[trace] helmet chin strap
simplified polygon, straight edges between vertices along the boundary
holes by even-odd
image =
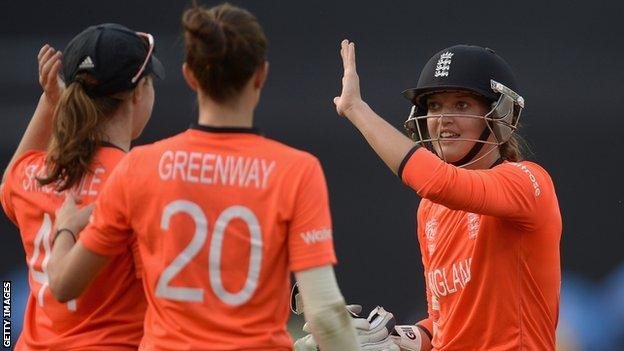
[[[463,158],[457,161],[450,163],[453,165],[458,167],[463,165],[471,161],[481,150],[484,145],[485,144],[480,142],[476,142],[473,146]],[[482,141],[486,141],[489,137],[490,133],[490,129],[486,126],[478,139]]]

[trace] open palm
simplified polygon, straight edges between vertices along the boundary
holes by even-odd
[[[334,98],[334,103],[336,106],[337,113],[342,116],[346,116],[353,107],[362,102],[360,91],[359,80],[356,69],[355,56],[355,44],[346,39],[341,42],[341,48],[340,53],[342,58],[344,71],[342,81],[342,91],[340,96]]]

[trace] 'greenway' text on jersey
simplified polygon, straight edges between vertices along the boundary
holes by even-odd
[[[191,152],[179,150],[175,151],[167,150],[162,154],[158,166],[159,175],[162,180],[181,180],[187,182],[207,184],[236,186],[247,187],[252,186],[259,189],[267,188],[269,178],[275,167],[275,161],[254,157],[234,156],[211,153]]]

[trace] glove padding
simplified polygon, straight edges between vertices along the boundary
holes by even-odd
[[[414,325],[398,325],[400,326],[395,326],[390,335],[390,337],[394,343],[400,347],[400,351],[421,351],[422,342],[419,328]]]
[[[356,331],[356,336],[361,350],[366,351],[399,351],[399,347],[390,338],[390,332],[394,329],[395,321],[393,314],[378,306],[372,310],[367,318],[360,317],[359,314],[362,310],[361,305],[348,305],[347,309],[352,317],[352,323]],[[294,347],[295,351],[320,351],[315,342],[312,334],[309,334],[295,341]],[[305,323],[303,329],[306,332],[311,333],[309,325]]]

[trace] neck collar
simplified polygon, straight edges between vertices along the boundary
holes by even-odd
[[[197,130],[214,133],[245,133],[261,135],[260,130],[254,127],[226,127],[216,126],[202,125],[198,123],[192,123],[189,129]]]

